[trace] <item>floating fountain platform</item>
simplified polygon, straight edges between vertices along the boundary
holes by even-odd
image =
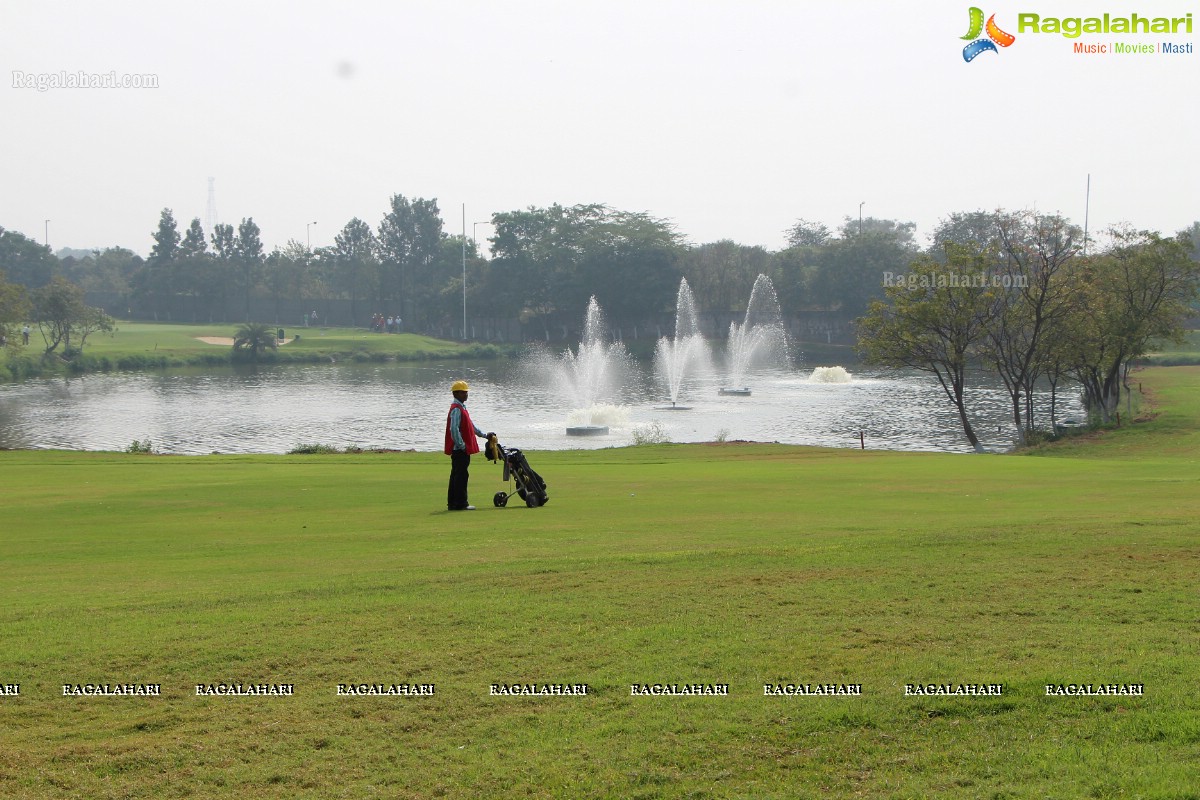
[[[668,406],[658,406],[654,407],[654,410],[659,411],[687,411],[692,410],[691,406],[680,405],[673,403]]]
[[[608,426],[600,425],[582,425],[578,426],[571,426],[566,428],[566,434],[569,436],[593,436],[606,435],[610,432]]]
[[[724,396],[751,396],[751,390],[747,387],[720,387],[717,394]]]

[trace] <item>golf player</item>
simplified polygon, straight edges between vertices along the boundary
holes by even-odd
[[[464,380],[458,380],[452,384],[451,390],[454,398],[448,413],[446,427],[444,452],[451,457],[451,472],[449,480],[447,503],[448,510],[475,510],[474,506],[468,503],[469,464],[471,455],[480,451],[477,437],[484,437],[488,435],[474,425],[465,406],[468,396],[469,386]]]

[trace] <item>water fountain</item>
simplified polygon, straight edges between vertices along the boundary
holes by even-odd
[[[808,379],[811,383],[839,384],[850,383],[852,378],[850,373],[840,366],[835,366],[831,367],[815,367]]]
[[[682,406],[678,404],[680,392],[689,373],[694,376],[711,371],[711,358],[708,346],[700,331],[694,297],[687,281],[683,277],[677,295],[676,325],[674,338],[661,337],[657,343],[655,351],[656,374],[667,384],[671,405],[656,407],[657,410],[670,410],[675,411],[690,410],[691,406]]]
[[[600,306],[593,295],[590,299],[586,312],[583,336],[576,353],[567,348],[550,371],[556,379],[556,385],[566,392],[574,405],[568,419],[567,436],[592,436],[608,434],[611,423],[621,421],[627,414],[623,407],[600,402],[620,384],[620,374],[630,358],[621,343],[607,341],[606,326]]]
[[[745,384],[746,373],[754,366],[764,362],[787,363],[789,359],[786,335],[776,295],[769,277],[759,273],[753,286],[744,321],[741,325],[735,322],[731,323],[727,346],[727,356],[730,379],[729,385],[718,390],[720,395],[749,396],[751,391]]]

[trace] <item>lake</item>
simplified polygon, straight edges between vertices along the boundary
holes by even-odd
[[[758,371],[747,378],[751,396],[720,396],[718,377],[711,375],[686,382],[678,401],[692,410],[663,411],[667,400],[649,366],[633,364],[599,414],[611,430],[601,437],[566,436],[574,402],[549,375],[530,374],[529,365],[516,361],[498,361],[245,367],[161,373],[111,373],[0,384],[0,448],[124,450],[135,440],[150,440],[157,452],[181,454],[234,453],[284,453],[301,444],[440,452],[451,381],[463,377],[472,384],[468,406],[478,426],[498,433],[503,443],[529,450],[614,447],[649,440],[684,442],[746,440],[857,448],[861,431],[868,449],[970,452],[955,412],[934,378],[917,372],[860,369],[849,383],[816,383],[809,380],[812,369]],[[987,449],[1006,450],[1014,441],[1006,396],[996,378],[979,374],[977,388],[969,389],[973,425]],[[1082,414],[1076,391],[1059,392],[1059,418]]]

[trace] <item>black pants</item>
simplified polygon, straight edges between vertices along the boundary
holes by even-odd
[[[468,498],[468,489],[470,454],[460,450],[454,450],[451,455],[452,468],[449,480],[448,493],[448,509],[452,510],[465,508],[469,505]]]

